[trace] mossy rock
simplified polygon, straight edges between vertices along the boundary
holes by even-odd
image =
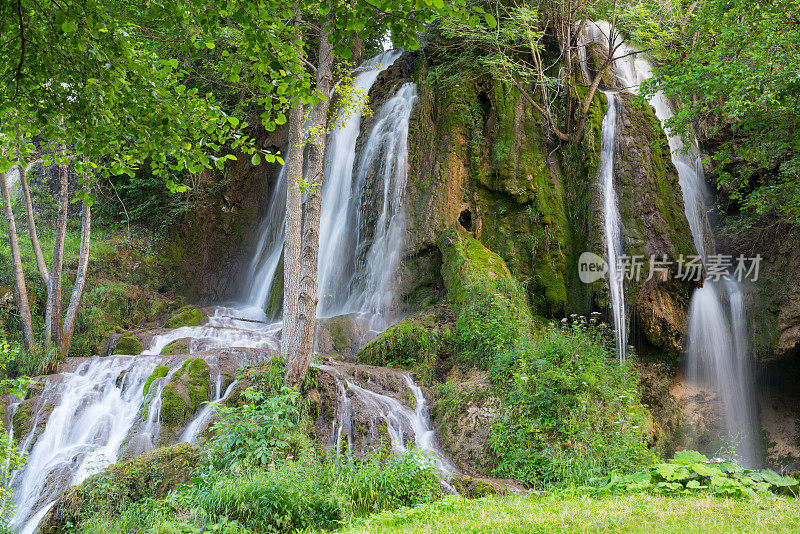
[[[74,486],[58,499],[43,520],[38,531],[42,534],[54,534],[66,531],[69,525],[79,524],[82,519],[100,512],[113,513],[121,511],[129,504],[146,499],[161,499],[180,485],[184,484],[197,473],[197,466],[201,456],[201,450],[195,446],[184,442],[169,447],[158,449],[121,464],[113,465],[105,470],[90,477],[78,486]]]
[[[161,365],[156,367],[151,375],[147,379],[144,386],[143,391],[143,395],[146,397],[154,380],[165,377],[169,371],[169,367],[165,365]]]
[[[128,333],[119,338],[116,343],[113,350],[113,355],[138,355],[142,353],[143,347],[141,342],[136,335],[132,333]]]
[[[169,383],[163,389],[161,395],[161,423],[167,427],[174,427],[184,424],[193,416],[203,403],[209,400],[210,369],[207,363],[200,358],[188,358],[182,366],[172,377]]]
[[[167,326],[173,329],[188,326],[199,326],[203,324],[208,320],[208,316],[201,310],[197,307],[192,305],[188,305],[182,307],[175,311],[167,322]]]
[[[360,362],[370,365],[381,366],[390,366],[406,368],[411,368],[416,362],[436,355],[436,336],[424,326],[413,320],[404,320],[389,328],[357,352],[357,356]]]
[[[171,342],[167,345],[161,350],[160,355],[165,355],[188,354],[190,351],[190,338],[181,338]]]
[[[17,408],[12,419],[13,436],[18,440],[27,435],[32,428],[33,421],[32,416],[32,407],[31,402],[21,402]]]

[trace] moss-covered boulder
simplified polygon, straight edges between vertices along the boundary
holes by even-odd
[[[202,310],[195,306],[191,305],[187,305],[180,308],[171,315],[166,324],[170,328],[178,328],[186,326],[199,326],[203,324],[208,320],[208,316]]]
[[[112,352],[113,355],[138,355],[142,353],[143,349],[142,343],[135,333],[126,333],[117,339]]]
[[[160,355],[166,355],[187,354],[190,352],[190,348],[191,338],[180,338],[169,343],[161,350]]]
[[[99,512],[118,512],[131,503],[146,499],[157,499],[165,497],[169,492],[187,481],[196,474],[201,452],[198,447],[184,442],[170,447],[158,449],[121,464],[113,465],[105,470],[90,477],[81,484],[71,488],[57,500],[43,520],[38,531],[42,534],[56,534],[70,531],[71,526],[77,524],[83,519]]]
[[[149,377],[147,379],[143,388],[143,395],[146,397],[154,380],[165,377],[169,372],[169,367],[165,365],[161,365],[156,367]]]
[[[161,395],[161,423],[168,428],[173,428],[185,424],[196,412],[204,402],[209,400],[210,369],[207,363],[201,358],[190,358],[185,361],[180,369],[173,374],[169,382],[163,389]]]

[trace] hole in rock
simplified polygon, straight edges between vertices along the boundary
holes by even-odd
[[[470,210],[463,210],[460,214],[458,219],[459,223],[464,229],[468,231],[472,231],[472,216]]]

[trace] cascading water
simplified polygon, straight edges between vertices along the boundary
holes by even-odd
[[[357,240],[360,247],[369,246],[363,270],[363,281],[355,283],[356,287],[351,297],[350,307],[367,314],[388,315],[395,302],[392,280],[396,276],[400,263],[406,230],[406,220],[403,202],[406,186],[408,167],[408,129],[410,117],[417,97],[416,84],[406,83],[378,111],[375,122],[363,148],[357,168],[359,191],[370,173],[377,173],[381,178],[378,182],[382,187],[380,210],[376,223],[372,226],[373,232],[371,243],[366,236],[359,234]],[[359,219],[366,216],[362,209],[359,213]]]
[[[614,161],[617,119],[617,98],[615,92],[605,91],[608,107],[601,126],[601,147],[597,171],[603,198],[603,223],[606,257],[608,268],[609,290],[614,328],[616,353],[621,362],[626,359],[627,343],[627,320],[626,316],[623,273],[620,272],[623,249],[621,226],[621,218],[618,206],[618,194],[616,190],[614,179],[615,166]],[[590,83],[592,78],[588,65],[586,47],[597,35],[586,31],[581,33],[578,40],[578,50],[579,60],[585,79]]]
[[[759,462],[756,445],[757,427],[745,312],[743,291],[740,282],[726,277],[719,281],[706,280],[703,286],[694,292],[690,306],[687,333],[686,354],[690,380],[694,383],[706,383],[717,393],[728,442],[742,462],[753,466]],[[706,203],[707,193],[697,140],[693,138],[691,145],[687,147],[679,135],[668,135],[672,161],[678,171],[686,215],[697,251],[706,266],[714,249],[714,242],[707,215]],[[627,90],[638,92],[641,84],[652,76],[652,65],[632,46],[624,42],[618,34],[611,43],[612,25],[605,21],[585,23],[581,35],[583,44],[594,42],[616,51],[614,64],[618,81]],[[648,99],[662,125],[674,115],[664,93],[658,92]],[[586,52],[582,46],[581,57],[585,62]]]
[[[356,189],[354,168],[357,141],[360,131],[362,118],[360,113],[354,113],[344,126],[331,132],[326,153],[325,175],[323,183],[323,200],[320,227],[320,236],[318,290],[318,316],[323,317],[342,313],[349,296],[349,283],[355,268],[354,263],[356,243],[354,239],[360,194]],[[389,67],[401,54],[401,50],[389,50],[366,62],[361,68],[363,72],[356,77],[356,87],[367,93],[382,70]]]
[[[394,303],[391,283],[399,265],[406,225],[402,201],[406,183],[408,122],[416,99],[416,86],[408,82],[376,112],[374,123],[366,137],[357,160],[356,147],[363,117],[355,112],[343,126],[330,132],[327,147],[320,231],[318,290],[318,317],[327,317],[344,313],[361,312],[373,318],[387,312]],[[247,307],[263,310],[274,282],[283,247],[286,176],[282,170],[270,201],[267,217],[259,232],[258,246],[250,266],[250,283],[243,301]],[[383,191],[378,219],[374,223],[369,236],[360,234],[362,190],[368,177],[378,173]],[[356,79],[357,88],[367,93],[381,72],[392,64],[401,54],[401,50],[389,50],[364,63]],[[379,320],[373,328],[384,329],[389,323]],[[365,257],[363,264],[357,265],[359,257]]]
[[[616,93],[607,92],[608,108],[602,122],[602,134],[600,160],[598,165],[603,194],[604,229],[608,269],[610,299],[614,323],[616,353],[621,362],[626,359],[627,338],[627,327],[623,276],[619,271],[623,252],[621,226],[621,217],[619,211],[617,193],[614,183],[614,158],[617,116],[616,107]]]

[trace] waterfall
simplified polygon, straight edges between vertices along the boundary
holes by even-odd
[[[625,361],[627,349],[627,324],[624,289],[624,272],[620,272],[622,265],[623,247],[621,227],[621,218],[618,205],[618,195],[615,187],[614,176],[615,166],[614,161],[617,118],[617,100],[616,93],[612,91],[604,91],[609,104],[601,126],[601,147],[597,173],[601,188],[603,200],[603,228],[608,269],[609,290],[614,331],[616,353],[620,361]],[[586,47],[597,36],[591,33],[587,36],[580,34],[578,42],[579,62],[586,80],[592,79],[589,69]]]
[[[416,84],[406,83],[380,109],[376,115],[375,123],[367,137],[356,170],[360,190],[371,173],[376,173],[380,178],[377,183],[382,187],[380,210],[376,223],[369,226],[373,231],[372,241],[360,231],[357,238],[358,248],[368,248],[363,268],[363,280],[355,281],[356,286],[350,299],[350,307],[366,314],[388,315],[395,302],[392,280],[396,277],[400,263],[407,225],[403,202],[408,171],[408,130],[411,113],[417,97]],[[363,210],[359,210],[359,220],[368,216]],[[357,229],[363,228],[359,223]]]
[[[609,288],[614,325],[616,351],[620,361],[624,361],[626,357],[627,339],[627,330],[623,273],[619,272],[623,252],[621,226],[621,218],[618,207],[617,192],[614,183],[614,157],[617,115],[616,108],[616,93],[607,92],[608,108],[602,123],[602,135],[600,160],[598,165],[603,194],[604,233],[608,266]]]
[[[360,113],[351,114],[345,124],[329,133],[325,158],[321,213],[318,282],[318,317],[325,317],[361,310],[368,299],[365,292],[350,293],[351,282],[356,271],[356,256],[360,244],[358,230],[359,208],[364,175],[369,171],[374,158],[392,158],[391,162],[383,163],[391,199],[383,204],[386,214],[382,228],[375,231],[386,237],[382,253],[401,254],[397,239],[405,224],[395,219],[400,210],[399,195],[405,187],[408,120],[416,94],[415,85],[407,84],[415,88],[403,87],[398,91],[398,95],[386,102],[376,114],[376,123],[366,141],[364,150],[356,166],[356,147],[361,128],[362,117]],[[285,171],[281,170],[269,202],[267,213],[257,233],[257,245],[248,269],[248,283],[240,300],[244,306],[262,311],[271,294],[282,256],[285,231],[285,202],[287,179]],[[382,71],[391,66],[401,54],[402,50],[389,50],[367,61],[359,67],[355,82],[357,88],[367,94]],[[381,306],[365,305],[369,311],[376,311]],[[385,270],[371,269],[384,275]],[[380,261],[385,261],[384,254],[379,254]]]
[[[339,314],[348,311],[346,304],[350,295],[349,283],[355,269],[355,260],[357,216],[361,193],[356,187],[354,168],[357,141],[361,127],[361,114],[355,112],[344,126],[331,132],[327,146],[320,231],[318,290],[318,316],[323,317]],[[381,71],[391,65],[401,54],[401,50],[389,50],[364,63],[356,80],[356,86],[366,92],[372,87]]]
[[[757,426],[750,360],[744,293],[740,283],[728,276],[719,281],[705,280],[703,286],[695,291],[691,300],[687,329],[686,355],[689,381],[707,383],[715,392],[718,399],[728,443],[742,462],[753,466],[759,462],[756,444]],[[714,240],[707,217],[706,200],[708,196],[697,140],[693,137],[690,145],[686,146],[681,137],[667,133],[672,161],[678,172],[686,215],[699,256],[706,266],[714,249]],[[581,31],[583,44],[593,42],[615,50],[618,58],[614,63],[618,82],[627,90],[638,93],[641,83],[652,77],[652,65],[632,46],[624,42],[618,35],[610,46],[611,24],[605,21],[586,23]],[[662,125],[674,115],[669,102],[663,93],[659,92],[648,99]],[[583,63],[587,54],[583,45],[579,51]]]

